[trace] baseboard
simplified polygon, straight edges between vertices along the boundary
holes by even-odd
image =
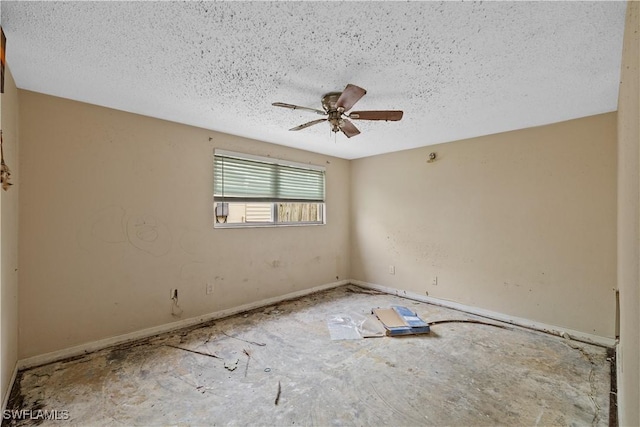
[[[80,356],[113,346],[123,344],[188,327],[240,313],[308,295],[314,293],[352,283],[348,280],[343,280],[274,297],[211,313],[134,332],[91,342],[65,349],[31,357],[19,360],[17,364],[17,371],[43,365],[72,357]]]
[[[352,280],[351,283],[362,287],[379,291],[389,294],[395,295],[452,309],[519,326],[563,337],[569,336],[570,338],[575,340],[606,347],[614,347],[617,342],[614,338],[603,337],[544,323],[470,306],[452,301],[426,296],[411,292],[366,282],[356,280]]]
[[[83,355],[116,345],[123,344],[188,327],[266,306],[348,284],[352,284],[394,295],[449,308],[522,327],[536,330],[559,336],[569,335],[572,339],[611,348],[616,345],[616,340],[530,320],[470,306],[447,300],[426,296],[411,292],[357,280],[343,280],[258,301],[235,307],[134,332],[91,342],[61,350],[18,360],[11,382],[13,386],[17,371],[54,362],[68,358]],[[3,406],[9,400],[7,394]]]
[[[2,414],[6,410],[7,406],[15,381],[17,377],[18,369],[18,364],[17,362],[14,366],[13,372],[10,381],[6,390],[6,393],[3,399],[2,406]]]

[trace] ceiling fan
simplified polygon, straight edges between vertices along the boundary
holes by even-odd
[[[317,109],[278,102],[272,103],[273,106],[311,111],[327,117],[308,122],[290,129],[290,131],[297,131],[325,121],[329,122],[332,132],[342,131],[349,138],[361,133],[350,120],[373,120],[396,121],[401,120],[404,111],[396,110],[384,110],[354,111],[347,114],[348,111],[366,94],[366,90],[355,85],[348,84],[342,92],[331,92],[326,94],[322,97],[321,102],[324,111]]]

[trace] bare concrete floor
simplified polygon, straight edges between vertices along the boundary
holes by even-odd
[[[504,328],[468,323],[446,323],[433,326],[430,335],[331,341],[326,321],[328,316],[343,313],[368,314],[373,307],[408,306],[427,321],[477,318],[467,314],[390,295],[373,295],[358,293],[359,288],[350,285],[184,330],[20,372],[7,409],[19,409],[68,411],[69,421],[45,421],[41,425],[147,425],[264,425],[461,426],[608,425],[610,380],[606,349],[510,326]],[[30,425],[35,421],[4,421],[3,425]]]

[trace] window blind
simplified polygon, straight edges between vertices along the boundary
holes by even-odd
[[[266,159],[262,161],[251,158],[244,158],[228,155],[214,154],[214,197],[219,201],[225,200],[232,201],[277,201],[324,202],[325,194],[325,171],[270,162]]]

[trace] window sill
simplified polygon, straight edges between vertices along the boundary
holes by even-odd
[[[240,223],[234,224],[218,223],[214,223],[214,229],[230,229],[253,228],[270,228],[293,227],[318,226],[326,225],[326,223],[276,223],[278,224],[270,223],[263,224],[255,223]]]

